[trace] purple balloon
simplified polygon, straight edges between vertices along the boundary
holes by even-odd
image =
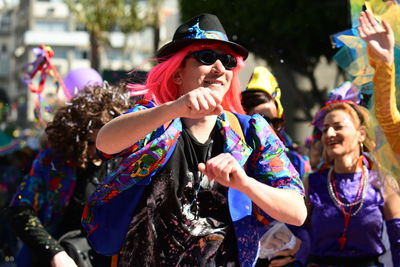
[[[68,72],[68,73],[64,78],[64,83],[67,90],[65,93],[67,99],[71,99],[86,86],[91,85],[102,85],[103,80],[99,73],[95,70],[89,67],[81,68],[74,69]]]

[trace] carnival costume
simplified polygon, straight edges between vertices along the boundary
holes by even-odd
[[[275,120],[281,125],[275,131],[278,136],[285,146],[287,155],[298,172],[301,178],[303,178],[305,174],[311,172],[311,167],[308,158],[302,155],[296,151],[295,145],[291,137],[288,135],[283,126],[284,120],[284,109],[281,103],[281,90],[277,81],[275,77],[266,67],[262,66],[257,66],[254,70],[245,91],[242,93],[242,97],[248,92],[253,92],[258,91],[267,94],[270,98],[274,100],[276,107],[276,111],[277,113],[276,118],[265,118],[273,122]],[[262,103],[256,100],[252,105],[257,105]]]
[[[369,57],[371,66],[375,68],[375,72],[373,80],[374,87],[375,107],[376,117],[392,149],[396,154],[400,154],[400,114],[396,104],[395,72],[395,68],[394,63],[390,64],[376,57],[372,51],[369,51]]]
[[[165,168],[173,173],[178,169],[182,169],[182,162],[172,161],[182,154],[180,150],[186,148],[180,144],[189,136],[180,118],[176,118],[166,129],[162,126],[116,156],[124,156],[120,166],[94,193],[85,208],[82,220],[84,226],[88,232],[90,242],[99,253],[110,255],[118,253],[123,245],[126,234],[135,226],[141,211],[143,207],[154,206],[154,202],[143,204],[144,196],[153,196],[161,180],[167,175],[167,189],[163,195],[178,197],[172,209],[181,206],[181,210],[169,211],[180,217],[189,203],[189,209],[183,222],[178,220],[168,222],[180,229],[193,226],[192,230],[182,231],[176,235],[192,237],[197,234],[192,231],[202,221],[213,221],[219,224],[204,226],[201,234],[210,230],[215,230],[221,223],[226,226],[218,229],[218,239],[214,234],[204,235],[205,245],[215,246],[214,242],[223,242],[224,237],[236,236],[237,250],[235,257],[239,262],[241,266],[254,266],[258,256],[259,239],[266,230],[264,226],[272,219],[252,203],[246,195],[234,189],[221,187],[208,189],[206,184],[202,184],[198,181],[171,174],[165,172]],[[284,153],[284,147],[271,128],[260,115],[249,116],[236,114],[243,130],[244,140],[233,130],[225,112],[217,118],[215,129],[211,135],[211,143],[219,143],[221,147],[210,145],[212,150],[216,149],[215,153],[230,153],[245,169],[248,175],[272,187],[291,189],[304,195],[303,187],[297,173]],[[221,218],[216,215],[204,215],[191,208],[192,204],[197,201],[196,197],[201,192],[211,194],[213,200],[217,194],[226,204],[225,208],[221,207],[220,212],[227,212],[227,218]],[[171,251],[160,249],[164,254],[159,264],[177,262],[173,255],[175,251],[173,245]],[[155,106],[152,102],[145,101],[134,107],[130,112],[142,110]],[[171,184],[175,192],[181,193],[183,187],[192,192],[191,197],[187,193],[177,196],[171,192]],[[164,199],[155,199],[155,209]],[[160,225],[156,224],[156,233],[161,235]],[[190,261],[190,257],[180,254],[185,258],[186,262]],[[227,235],[232,229],[236,235]],[[151,214],[149,219],[156,218],[156,214]],[[181,185],[182,179],[190,179]],[[203,208],[204,202],[197,207]],[[177,188],[172,185],[178,183]]]
[[[254,98],[252,94],[254,92],[261,92],[269,96],[274,101],[276,108],[276,118],[269,118],[265,115],[264,117],[270,124],[274,128],[275,132],[285,147],[285,153],[299,174],[301,180],[306,174],[311,172],[311,167],[309,159],[298,152],[295,147],[296,146],[292,139],[285,130],[284,125],[284,109],[281,103],[281,90],[275,77],[264,65],[255,67],[249,82],[244,92],[242,92],[242,103],[247,111],[254,107],[264,103],[265,99],[263,98]],[[305,265],[309,252],[309,236],[307,231],[301,227],[287,225],[297,238],[301,240],[301,249],[296,253],[295,258],[298,262],[296,266],[299,264]],[[244,101],[245,99],[249,101]]]
[[[10,204],[9,214],[14,227],[19,235],[29,237],[24,241],[29,248],[34,248],[34,253],[40,259],[33,259],[33,261],[41,261],[49,263],[52,257],[63,249],[54,237],[59,236],[59,228],[63,218],[63,213],[71,198],[75,188],[76,182],[76,176],[75,167],[72,162],[63,162],[57,153],[49,149],[40,152],[34,161],[29,175],[24,178],[16,192],[13,199]],[[30,254],[26,251],[24,253],[25,257]]]
[[[75,162],[70,160],[63,159],[60,154],[51,149],[46,149],[39,152],[32,165],[29,175],[23,178],[12,200],[8,209],[8,215],[14,229],[26,245],[22,249],[19,253],[18,262],[22,266],[49,266],[50,261],[54,255],[65,250],[56,239],[68,231],[82,228],[79,222],[82,212],[85,199],[86,190],[88,189],[87,183],[93,181],[99,181],[105,174],[106,163],[99,167],[89,163],[85,170],[78,170]],[[95,185],[94,183],[92,187],[94,191]]]
[[[378,261],[378,257],[386,251],[382,240],[384,219],[383,214],[384,203],[382,179],[380,179],[380,173],[373,169],[367,155],[362,155],[363,171],[358,173],[340,174],[334,173],[333,168],[326,165],[316,172],[309,175],[309,197],[312,208],[310,233],[311,239],[311,255],[308,266],[348,266],[345,264],[354,264],[350,266],[382,266]],[[391,249],[394,266],[400,266],[400,239],[400,231],[392,226],[398,224],[398,219],[386,221],[390,239]]]
[[[368,53],[370,63],[373,68],[375,68],[375,73],[373,79],[375,103],[375,114],[380,126],[383,131],[388,142],[397,157],[400,153],[400,114],[396,102],[395,71],[395,63],[389,64],[375,56],[373,52],[369,50]],[[394,266],[400,266],[400,220],[398,217],[386,222],[386,224],[389,238],[392,249],[392,255]],[[394,248],[396,252],[393,252]]]

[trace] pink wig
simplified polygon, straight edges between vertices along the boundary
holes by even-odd
[[[217,42],[196,42],[182,49],[166,60],[154,67],[149,73],[145,85],[133,84],[129,85],[130,88],[139,93],[136,94],[145,94],[145,99],[154,101],[158,105],[178,99],[178,88],[173,79],[173,75],[181,65],[187,55],[193,52],[206,49],[213,49],[220,48],[225,52],[234,55],[237,61],[237,67],[233,71],[233,76],[231,85],[222,102],[223,109],[230,111],[245,114],[245,113],[241,105],[240,92],[241,92],[238,71],[244,67],[244,62],[242,57],[238,55],[226,45],[222,45]]]

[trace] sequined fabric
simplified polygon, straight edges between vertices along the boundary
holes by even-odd
[[[43,225],[50,234],[56,233],[57,227],[61,221],[63,212],[69,201],[75,189],[76,181],[75,165],[71,162],[64,162],[53,150],[48,149],[40,151],[33,163],[29,175],[23,178],[10,204],[11,207],[29,207],[38,213],[39,218]]]
[[[28,176],[24,177],[12,199],[10,206],[7,211],[9,219],[14,229],[26,245],[19,253],[17,261],[23,260],[29,262],[34,266],[47,266],[54,255],[63,250],[55,238],[59,236],[59,228],[63,219],[63,215],[75,189],[76,183],[76,174],[75,170],[76,166],[72,162],[62,160],[61,156],[49,149],[38,152]]]

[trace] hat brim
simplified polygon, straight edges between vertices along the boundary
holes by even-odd
[[[244,61],[248,56],[248,50],[242,46],[236,43],[229,41],[222,40],[200,39],[180,39],[182,40],[178,40],[172,41],[166,44],[157,51],[156,56],[158,61],[160,62],[164,61],[181,49],[191,44],[196,42],[211,43],[222,43],[227,45],[235,52],[240,56],[242,56]]]

